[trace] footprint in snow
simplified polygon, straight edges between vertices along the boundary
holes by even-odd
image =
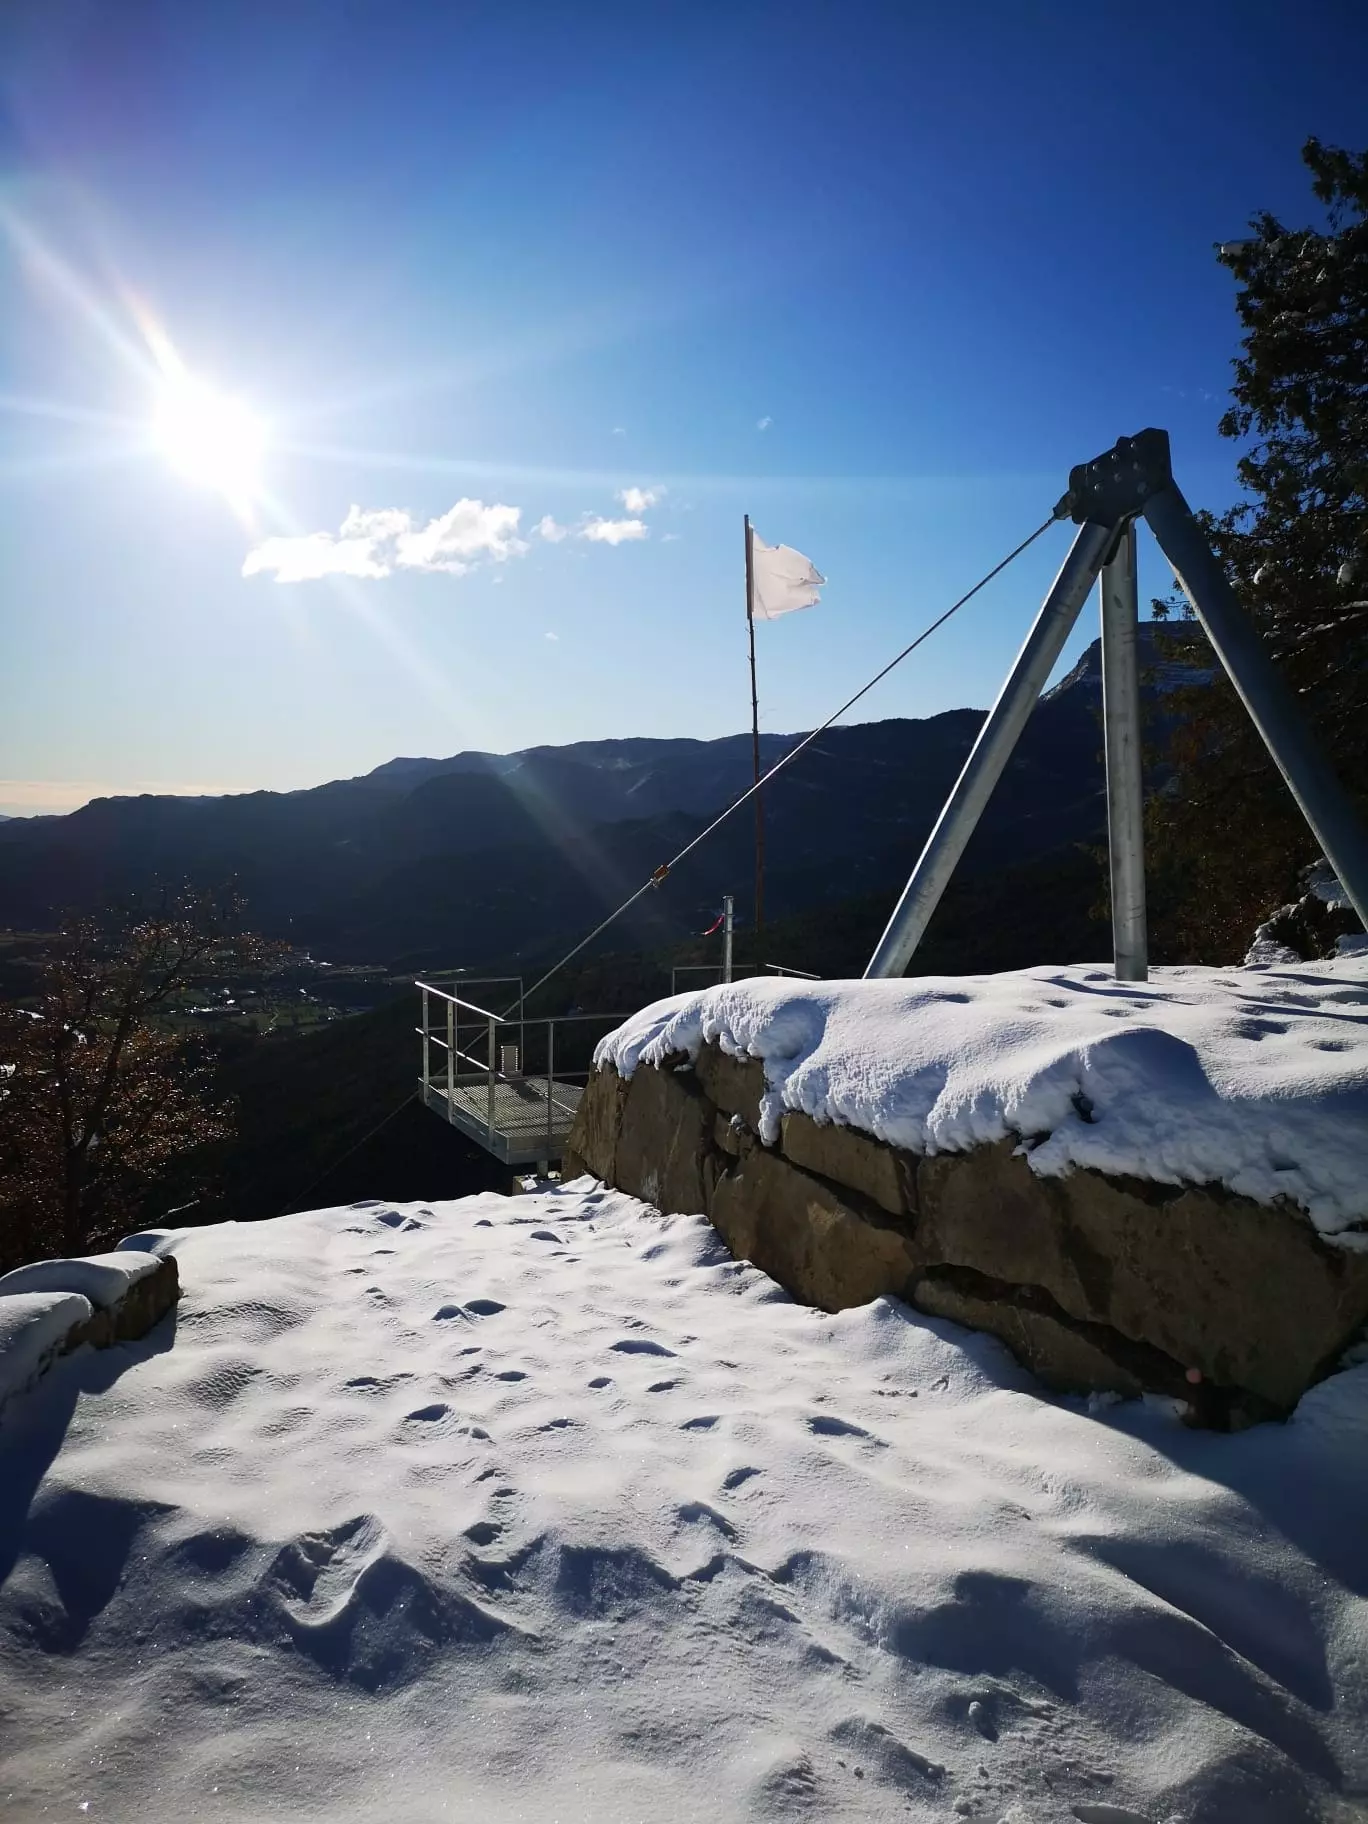
[[[736,1529],[725,1517],[707,1503],[700,1501],[692,1501],[683,1504],[676,1510],[678,1519],[682,1522],[691,1524],[701,1522],[709,1524],[725,1537],[733,1540],[736,1536]]]
[[[862,1427],[831,1415],[816,1414],[807,1416],[806,1422],[810,1431],[820,1436],[845,1436],[856,1437],[878,1443],[882,1442]]]
[[[474,1544],[484,1546],[491,1544],[504,1530],[501,1524],[486,1520],[482,1520],[474,1523],[465,1529],[464,1536]]]
[[[382,1379],[372,1375],[355,1376],[344,1384],[348,1388],[366,1391],[385,1392],[398,1385],[413,1378],[412,1373],[404,1371]]]
[[[676,1390],[682,1383],[677,1380],[663,1380],[649,1385],[647,1391],[654,1393]]]
[[[522,1381],[528,1378],[527,1374],[523,1371],[512,1369],[497,1372],[494,1378],[501,1381],[513,1383]]]
[[[531,1232],[530,1239],[555,1243],[559,1245],[564,1245],[561,1237],[546,1229],[539,1229]]]
[[[436,1402],[414,1410],[406,1415],[407,1420],[421,1422],[436,1422],[447,1416],[450,1411],[449,1406],[441,1402]]]
[[[628,1354],[640,1354],[667,1357],[674,1357],[676,1352],[659,1343],[646,1339],[627,1338],[616,1341],[610,1346],[613,1351]]]
[[[446,1304],[438,1309],[433,1315],[433,1321],[445,1321],[458,1318],[467,1319],[469,1314],[458,1304]]]
[[[405,1224],[406,1219],[400,1212],[392,1210],[384,1210],[377,1213],[376,1220],[392,1228],[399,1227]]]
[[[478,1227],[490,1227],[494,1226],[491,1220],[487,1218],[480,1218],[472,1225]]]
[[[477,1316],[491,1316],[496,1315],[504,1311],[506,1307],[498,1301],[487,1298],[478,1298],[467,1301],[464,1308],[467,1313]]]
[[[605,1375],[601,1375],[595,1377],[588,1382],[588,1386],[592,1389],[600,1389],[613,1385],[611,1378]]]
[[[707,1430],[716,1426],[718,1422],[718,1415],[703,1415],[682,1422],[680,1429],[693,1430]]]
[[[722,1485],[725,1490],[730,1491],[742,1486],[745,1482],[761,1473],[757,1467],[751,1466],[741,1466],[729,1472],[723,1479]]]
[[[1082,1824],[1150,1824],[1150,1820],[1128,1808],[1104,1802],[1081,1802],[1072,1807],[1072,1816]]]

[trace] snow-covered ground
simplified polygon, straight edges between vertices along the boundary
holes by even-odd
[[[1226,1437],[1185,1431],[1159,1407],[1044,1401],[995,1343],[883,1301],[832,1317],[794,1304],[760,1272],[732,1261],[701,1217],[667,1217],[584,1180],[556,1194],[397,1208],[374,1204],[173,1236],[184,1292],[177,1316],[145,1343],[67,1358],[0,1423],[0,1809],[20,1820],[525,1820],[528,1824],[856,1818],[1063,1824],[1349,1824],[1368,1798],[1368,1366],[1337,1375],[1309,1394],[1290,1423]]]
[[[696,1056],[704,1041],[764,1061],[768,1089],[762,1104],[762,1138],[773,1141],[785,1109],[849,1125],[918,1153],[958,1151],[1011,1136],[1020,1139],[1036,1172],[1054,1176],[1079,1166],[1170,1183],[1216,1183],[1261,1202],[1289,1199],[1328,1237],[1352,1247],[1368,1247],[1368,954],[1323,962],[1235,969],[1159,968],[1142,984],[1124,983],[1097,966],[1041,967],[993,975],[808,983],[762,978],[675,996],[644,1008],[601,1042],[595,1056],[625,1075],[677,1053]]]

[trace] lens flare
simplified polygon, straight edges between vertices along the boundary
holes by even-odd
[[[160,394],[153,421],[153,439],[174,470],[191,483],[217,490],[235,502],[247,502],[260,492],[262,461],[269,437],[265,423],[240,402],[220,394],[201,381],[183,375],[167,381]]]

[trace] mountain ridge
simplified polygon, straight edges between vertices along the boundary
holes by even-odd
[[[739,733],[710,740],[640,736],[534,747],[499,756],[472,750],[440,759],[403,755],[359,777],[286,793],[260,792],[193,799],[154,795],[98,799],[63,817],[13,821],[0,828],[0,924],[47,927],[65,909],[88,910],[169,884],[210,887],[237,880],[256,929],[317,948],[339,960],[475,963],[489,956],[532,956],[603,917],[752,783],[751,737]],[[778,918],[836,898],[901,886],[976,736],[985,712],[955,708],[927,718],[893,718],[826,729],[765,791],[768,910]],[[1095,651],[1038,704],[965,857],[967,869],[1000,869],[1102,834],[1105,820]],[[753,837],[750,816],[737,816],[625,922],[622,936],[658,944],[688,933],[727,890],[748,919]],[[770,767],[803,737],[765,734],[761,762]]]

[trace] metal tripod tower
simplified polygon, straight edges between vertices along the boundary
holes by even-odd
[[[1143,516],[1174,569],[1217,655],[1363,923],[1368,930],[1368,839],[1346,794],[1318,748],[1295,698],[1274,667],[1172,476],[1168,433],[1148,428],[1070,473],[1069,489],[1055,511],[1079,525],[1074,542],[928,840],[864,974],[866,978],[901,975],[910,960],[1093,586],[1101,578],[1102,669],[1115,970],[1119,980],[1144,981],[1148,973],[1137,647],[1138,606],[1134,522]]]

